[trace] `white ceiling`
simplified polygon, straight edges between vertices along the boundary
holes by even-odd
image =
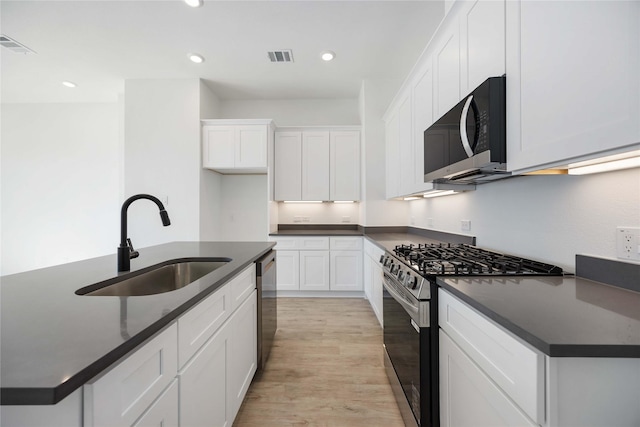
[[[0,47],[2,78],[2,102],[113,102],[123,90],[125,79],[164,79],[201,78],[223,99],[353,98],[357,97],[362,79],[386,78],[403,79],[423,49],[443,16],[443,1],[206,1],[203,7],[193,9],[180,0],[114,1],[9,1],[1,0],[0,32],[34,50],[37,54],[19,54]],[[292,49],[295,63],[270,63],[267,50]],[[202,65],[194,64],[187,59],[188,52],[198,52],[207,59]],[[336,60],[327,63],[320,59],[320,52],[327,49],[336,52]],[[60,85],[63,80],[73,81],[79,86],[71,90]]]

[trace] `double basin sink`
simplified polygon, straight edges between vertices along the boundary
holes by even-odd
[[[217,258],[187,258],[172,260],[125,275],[87,286],[76,290],[76,295],[91,296],[139,296],[159,294],[174,291],[182,288],[227,264],[232,259],[215,257]]]

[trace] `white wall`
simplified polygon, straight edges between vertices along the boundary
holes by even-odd
[[[267,174],[262,175],[222,175],[220,216],[214,219],[220,226],[220,241],[267,241],[269,232],[267,181]]]
[[[200,236],[200,113],[200,79],[125,80],[125,197],[139,193],[152,194],[162,200],[168,198],[167,210],[171,220],[171,226],[163,228],[156,205],[149,201],[141,200],[130,206],[128,234],[136,248],[173,241],[188,240],[199,240]]]
[[[360,224],[359,211],[360,213],[359,203],[285,203],[279,202],[278,207],[279,224],[289,224],[300,223],[294,220],[296,216],[307,217],[309,218],[308,224]],[[343,222],[344,216],[349,217],[349,222]]]
[[[221,233],[220,222],[217,220],[222,216],[220,211],[222,192],[222,175],[212,171],[205,169],[199,166],[200,180],[200,224],[199,239],[203,241],[211,241],[220,240]],[[200,81],[200,110],[199,119],[206,119],[218,118],[220,116],[221,104],[217,96],[212,92],[210,88]],[[201,158],[202,148],[200,145],[200,160]]]
[[[2,104],[2,166],[1,171],[2,225],[2,257],[1,274],[4,275],[114,253],[119,242],[120,171],[119,118],[120,114],[118,104]]]
[[[360,95],[360,113],[362,122],[363,154],[363,173],[365,178],[363,188],[363,201],[361,205],[361,224],[368,226],[379,226],[403,224],[407,218],[408,205],[403,202],[386,200],[386,180],[385,125],[382,117],[401,83],[396,80],[365,80],[362,84]]]
[[[526,176],[513,178],[479,186],[475,192],[451,196],[406,202],[411,207],[407,224],[414,220],[416,226],[463,234],[460,227],[460,220],[471,220],[471,235],[476,235],[478,246],[506,252],[558,265],[572,272],[575,268],[575,254],[587,254],[616,259],[615,230],[617,226],[640,226],[640,168],[622,171],[582,176]],[[429,217],[433,222],[433,227],[427,227]]]
[[[282,100],[223,100],[222,105],[221,118],[254,118],[273,119],[277,126],[308,126],[359,125],[358,104],[358,99],[284,99]]]

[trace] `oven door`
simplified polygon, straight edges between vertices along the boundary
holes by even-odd
[[[430,358],[429,354],[430,342],[429,327],[420,327],[415,320],[419,311],[417,301],[413,302],[389,277],[385,275],[383,293],[384,343],[388,358],[393,370],[388,370],[389,376],[394,371],[402,392],[395,392],[406,426],[412,425],[431,426],[430,421],[421,422],[430,419],[429,409],[431,400],[430,381]],[[406,406],[403,397],[410,408],[410,415],[402,408]],[[393,385],[395,378],[389,378]]]

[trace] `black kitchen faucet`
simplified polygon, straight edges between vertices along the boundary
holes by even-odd
[[[117,256],[118,272],[129,271],[130,269],[130,259],[138,257],[139,253],[135,251],[130,240],[127,236],[127,211],[130,204],[139,199],[147,199],[153,201],[159,208],[163,226],[170,226],[170,220],[167,212],[164,206],[160,200],[152,195],[144,194],[138,194],[128,198],[123,204],[121,210],[121,239],[120,244],[117,250]]]

